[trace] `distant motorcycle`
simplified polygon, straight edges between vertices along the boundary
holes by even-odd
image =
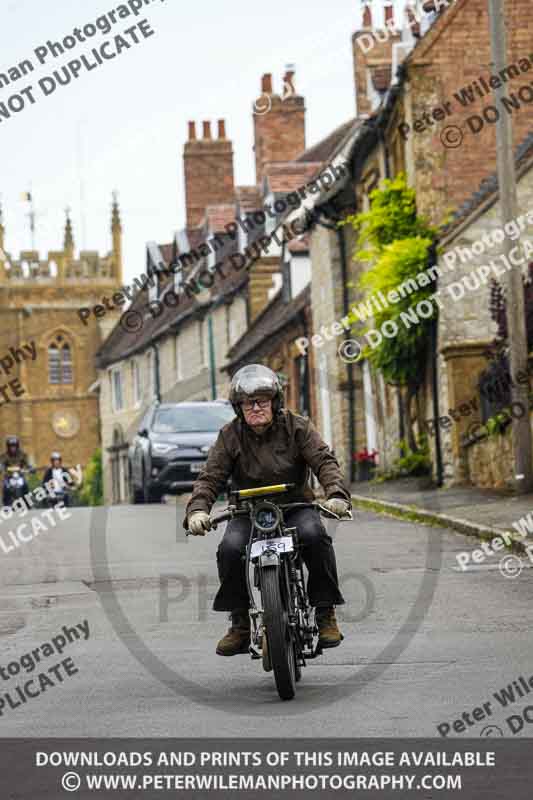
[[[24,469],[19,466],[6,466],[3,482],[3,502],[5,506],[9,506],[16,500],[23,497],[30,491],[24,475],[31,470]]]
[[[52,495],[48,494],[44,502],[47,508],[51,508],[55,507],[58,503],[63,503],[65,507],[69,506],[71,502],[70,492],[65,487],[60,490],[54,490]]]

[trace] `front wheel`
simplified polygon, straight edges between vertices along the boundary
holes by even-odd
[[[264,611],[263,618],[268,644],[268,650],[269,660],[274,673],[276,685],[280,699],[289,700],[295,696],[296,669],[295,649],[290,631],[287,612],[283,600],[280,587],[280,574],[278,566],[262,567],[261,574],[261,584],[263,607]]]

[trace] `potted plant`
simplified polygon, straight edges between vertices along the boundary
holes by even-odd
[[[378,455],[378,451],[374,450],[369,452],[366,447],[353,455],[357,463],[357,477],[358,481],[366,481],[371,479],[374,475],[376,467],[376,459]]]

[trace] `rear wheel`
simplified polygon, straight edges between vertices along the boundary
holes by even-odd
[[[262,567],[261,574],[261,585],[264,614],[263,619],[268,642],[268,657],[274,673],[276,685],[280,699],[289,700],[295,696],[296,666],[295,649],[288,623],[288,616],[283,600],[280,587],[280,575],[278,566]]]

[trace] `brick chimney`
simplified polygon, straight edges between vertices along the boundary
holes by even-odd
[[[283,88],[281,96],[274,93],[271,73],[263,75],[261,83],[261,94],[254,104],[253,109],[254,131],[254,145],[256,168],[256,183],[260,183],[263,177],[264,164],[273,161],[291,161],[298,157],[305,149],[305,99],[296,93],[294,82],[295,69],[289,64],[283,78]]]
[[[188,140],[185,144],[183,157],[184,161],[185,189],[187,227],[198,227],[202,222],[206,206],[224,203],[234,203],[234,181],[233,156],[232,141],[226,138],[225,120],[218,120],[218,138],[212,139],[211,124],[208,120],[203,122],[202,138],[198,140],[195,122],[188,122]]]
[[[394,9],[390,2],[384,3],[382,20],[373,20],[371,4],[363,0],[362,17],[362,27],[354,33],[352,38],[354,73],[354,81],[357,116],[367,116],[373,111],[372,100],[372,86],[378,93],[389,82],[392,63],[393,44],[401,41],[400,33],[394,34],[385,26],[385,22],[395,22],[395,26],[398,31],[404,26],[403,18],[394,17]]]

